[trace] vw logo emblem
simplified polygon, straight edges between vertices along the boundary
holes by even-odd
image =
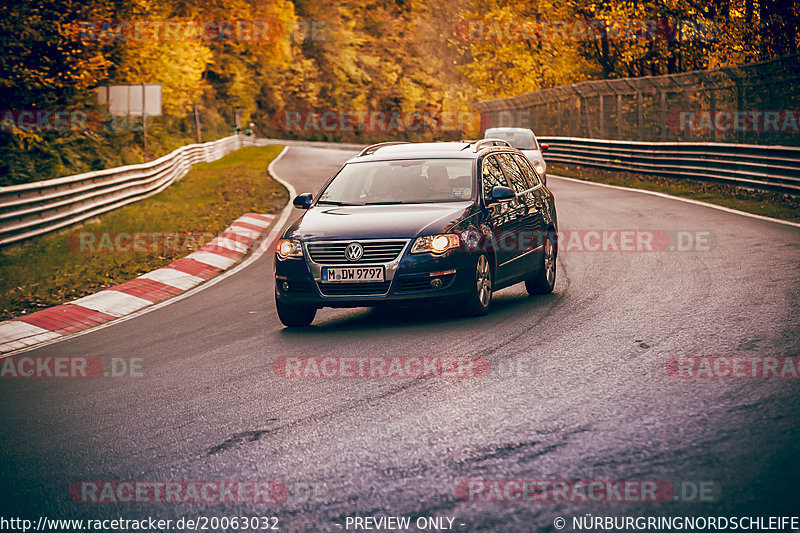
[[[345,258],[349,261],[357,261],[361,259],[363,255],[364,250],[361,244],[357,242],[353,242],[348,245],[345,250]]]

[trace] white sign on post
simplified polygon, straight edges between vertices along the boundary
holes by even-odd
[[[109,112],[113,116],[160,116],[162,112],[162,88],[160,84],[141,84],[137,85],[117,85],[98,87],[98,101],[100,105],[108,104]]]
[[[108,104],[109,113],[113,116],[123,116],[127,117],[136,116],[142,117],[142,128],[143,160],[146,161],[148,156],[147,143],[147,116],[161,116],[161,97],[162,89],[160,84],[141,84],[137,85],[128,85],[106,86],[98,88],[98,105]]]

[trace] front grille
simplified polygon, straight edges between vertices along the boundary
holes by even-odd
[[[327,296],[338,296],[343,295],[352,296],[375,295],[382,295],[388,292],[391,281],[383,281],[385,282],[363,283],[319,283],[318,285],[321,293]]]
[[[403,250],[407,241],[399,240],[367,240],[365,241],[331,242],[322,242],[308,243],[307,247],[310,257],[315,263],[328,265],[339,264],[380,263],[389,263],[396,259]],[[345,256],[345,250],[350,242],[358,242],[363,246],[364,252],[362,258],[355,262],[348,261]]]
[[[435,278],[429,276],[419,277],[411,277],[413,278],[399,280],[398,288],[395,290],[398,292],[415,292],[428,290],[441,290],[447,288],[452,282],[456,274],[452,273],[436,277],[442,280],[442,286],[437,289],[435,289],[430,285],[430,281]]]

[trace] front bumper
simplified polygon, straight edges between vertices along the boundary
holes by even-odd
[[[389,263],[354,263],[347,265],[320,265],[311,260],[304,242],[304,258],[282,260],[275,256],[275,284],[276,296],[282,303],[326,307],[369,307],[395,302],[443,301],[448,302],[460,299],[470,293],[475,259],[474,255],[458,250],[452,250],[440,256],[429,254],[410,254],[410,240],[397,258]],[[358,283],[324,283],[321,278],[322,268],[326,266],[375,266],[382,265],[385,270],[385,281],[381,283],[376,282]]]

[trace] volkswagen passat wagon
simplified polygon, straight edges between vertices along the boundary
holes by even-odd
[[[368,147],[344,164],[328,181],[316,196],[306,192],[294,198],[294,206],[308,211],[287,230],[276,246],[275,271],[275,295],[278,314],[283,324],[290,327],[309,326],[319,308],[376,306],[399,302],[443,302],[459,304],[468,315],[482,315],[490,310],[493,292],[523,281],[530,295],[552,292],[556,278],[557,224],[554,198],[526,157],[504,140],[485,139],[478,141],[423,143],[382,143]]]

